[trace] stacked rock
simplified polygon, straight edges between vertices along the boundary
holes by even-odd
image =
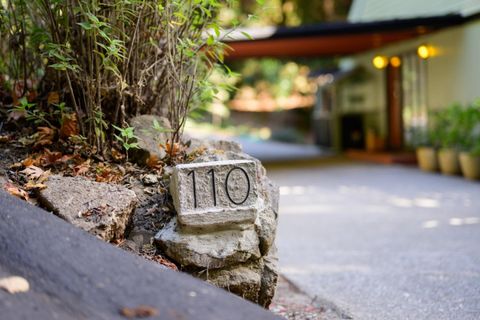
[[[207,144],[205,153],[190,164],[177,165],[174,169],[170,181],[170,189],[177,215],[166,227],[159,231],[155,238],[156,242],[169,257],[183,267],[187,271],[198,277],[263,306],[268,307],[274,295],[277,279],[277,263],[274,242],[277,224],[278,204],[278,189],[266,176],[266,171],[259,161],[241,152],[239,144],[231,142],[221,142],[222,149],[218,149],[219,141],[211,147]]]

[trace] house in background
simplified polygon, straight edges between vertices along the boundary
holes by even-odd
[[[402,150],[416,143],[417,132],[428,125],[429,111],[445,107],[454,102],[469,103],[480,97],[480,0],[354,0],[349,15],[347,22],[311,25],[289,28],[267,28],[246,30],[254,39],[248,39],[240,33],[228,42],[232,49],[230,59],[255,57],[341,57],[339,68],[335,70],[320,70],[313,75],[319,87],[315,106],[312,113],[312,118],[317,144],[339,150],[351,149],[386,150]]]
[[[321,114],[324,107],[335,111],[331,116],[333,144],[338,149],[358,148],[399,150],[416,144],[421,136],[417,134],[427,127],[429,112],[456,102],[467,104],[480,97],[480,0],[438,0],[420,1],[408,0],[396,1],[374,0],[354,0],[348,19],[350,23],[393,22],[408,19],[450,18],[459,17],[458,22],[427,34],[420,34],[410,39],[400,41],[352,55],[342,61],[344,74],[348,69],[351,74],[323,84],[320,88],[316,114]],[[319,136],[320,143],[323,136]]]

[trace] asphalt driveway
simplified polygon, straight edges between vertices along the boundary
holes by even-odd
[[[355,319],[458,319],[467,320],[480,319],[480,183],[467,181],[459,177],[450,177],[422,172],[412,167],[374,165],[350,162],[317,166],[288,166],[269,169],[269,175],[280,186],[281,196],[279,228],[277,236],[281,269],[285,275],[317,300],[333,304]]]

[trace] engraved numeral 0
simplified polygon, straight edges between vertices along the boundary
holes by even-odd
[[[250,181],[247,173],[243,168],[239,167],[233,167],[228,173],[225,180],[225,188],[227,196],[231,202],[237,205],[240,205],[244,203],[247,199],[250,193]],[[228,184],[231,173],[236,170],[240,170],[245,176],[247,183],[247,191],[245,196],[243,200],[239,202],[236,202],[231,196],[228,189]]]

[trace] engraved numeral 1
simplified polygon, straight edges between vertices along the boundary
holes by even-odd
[[[213,168],[207,172],[210,173],[212,178],[212,184],[213,196],[214,206],[218,205],[217,204],[216,192],[215,179],[215,173]]]
[[[188,176],[192,175],[193,189],[194,204],[194,208],[197,208],[197,201],[196,188],[195,173],[193,170],[188,173]]]

